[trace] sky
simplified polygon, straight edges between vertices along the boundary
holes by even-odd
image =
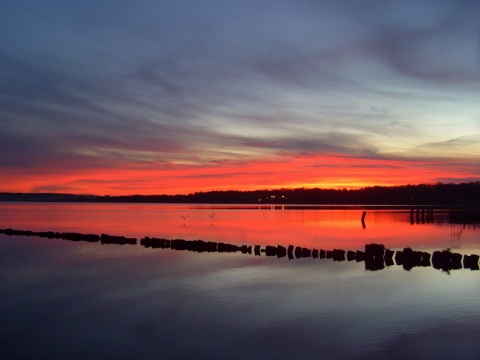
[[[214,190],[243,190],[309,187],[332,188],[354,188],[427,183],[480,181],[480,2],[476,0],[358,0],[344,1],[322,0],[194,0],[102,0],[38,0],[6,1],[0,4],[0,192],[62,192],[99,195],[178,194]]]

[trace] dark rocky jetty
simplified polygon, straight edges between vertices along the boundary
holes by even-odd
[[[277,250],[278,251],[277,255],[279,258],[284,257],[287,255],[287,249],[284,247],[280,245],[278,245]]]
[[[354,251],[348,250],[347,253],[347,259],[348,261],[352,261],[356,259],[356,253]]]
[[[345,250],[335,249],[332,252],[332,258],[333,260],[338,262],[345,261]]]
[[[465,269],[478,270],[479,270],[479,255],[465,255],[463,259],[463,265]]]
[[[240,245],[200,240],[170,239],[145,237],[140,240],[140,245],[146,248],[159,249],[169,249],[179,251],[231,253],[238,253],[261,256],[282,258],[287,256],[289,260],[304,258],[323,259],[330,259],[337,262],[347,261],[365,262],[365,269],[369,271],[377,271],[393,265],[402,266],[405,270],[409,271],[416,267],[431,267],[448,273],[452,270],[467,269],[474,271],[479,271],[479,255],[474,254],[461,256],[463,254],[453,252],[449,249],[439,251],[435,251],[431,254],[423,251],[416,251],[410,248],[405,248],[400,251],[394,251],[386,248],[381,244],[366,244],[364,251],[358,250],[354,251],[350,250],[346,251],[341,249],[326,250],[322,249],[312,249],[291,245],[287,247],[268,245],[263,248],[259,245]],[[33,236],[51,239],[61,239],[71,241],[101,242],[101,244],[136,245],[138,239],[104,234],[99,235],[93,234],[84,234],[73,232],[64,232],[17,230],[8,228],[0,230],[0,234],[11,236]]]
[[[100,240],[102,245],[103,244],[111,244],[124,245],[128,244],[133,245],[137,244],[137,239],[135,238],[129,238],[122,236],[118,236],[103,234],[101,234]]]
[[[155,238],[145,237],[140,240],[141,245],[147,248],[156,248],[169,249],[181,251],[189,251],[201,253],[206,252],[232,253],[239,252],[246,254],[252,254],[252,246],[242,245],[241,246],[219,242],[221,243],[199,240],[194,240],[174,239],[170,240],[161,238]],[[255,250],[260,255],[260,246],[256,245]]]
[[[355,260],[358,262],[365,261],[366,257],[366,256],[365,252],[358,250],[357,250],[355,254]]]
[[[265,252],[266,256],[275,256],[279,258],[285,257],[287,254],[287,249],[284,247],[280,245],[276,246],[267,245],[265,249]]]
[[[379,244],[375,244],[365,244],[365,269],[367,270],[374,271],[383,269],[385,267],[384,258],[385,249],[384,245]]]
[[[306,248],[302,248],[301,253],[301,254],[303,258],[307,258],[312,256],[312,251],[310,249]]]
[[[403,251],[397,251],[395,255],[395,260],[397,264],[403,266],[405,270],[410,270],[414,267],[426,267],[431,266],[430,261],[431,254],[425,252],[419,251],[415,251],[410,248],[404,248]]]
[[[96,242],[100,241],[100,236],[95,234],[84,234],[73,232],[63,232],[43,231],[37,232],[26,230],[17,230],[9,228],[7,229],[0,229],[0,233],[2,233],[11,236],[15,235],[18,236],[34,236],[43,238],[56,239],[62,239],[66,240],[77,241]]]
[[[385,264],[386,266],[390,266],[394,265],[393,256],[395,252],[391,250],[387,249],[385,251],[384,258]]]
[[[162,238],[154,238],[146,237],[142,239],[141,238],[140,243],[141,245],[147,248],[170,248],[170,240]],[[216,250],[216,243],[215,245],[215,252]]]
[[[452,253],[449,248],[446,250],[433,252],[432,257],[432,264],[435,269],[440,269],[447,272],[451,270],[456,270],[462,268],[462,255],[457,253]]]

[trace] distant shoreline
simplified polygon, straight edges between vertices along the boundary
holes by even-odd
[[[160,205],[185,207],[190,209],[229,210],[275,210],[282,211],[305,210],[357,210],[372,211],[385,210],[411,212],[411,210],[434,209],[436,213],[441,212],[461,211],[464,207],[452,205],[435,205],[423,204],[419,205],[389,204],[316,204],[273,204],[225,203],[195,203],[181,202],[177,203],[167,202],[130,202],[82,201],[16,201],[10,200],[6,201],[0,200],[0,204],[83,204],[136,205]]]
[[[387,187],[378,186],[352,190],[345,189],[339,190],[312,188],[239,191],[232,190],[224,191],[199,192],[183,195],[122,195],[118,196],[102,195],[83,195],[63,193],[16,193],[0,192],[0,202],[77,202],[100,203],[148,203],[215,204],[236,204],[268,206],[275,205],[288,206],[376,206],[383,207],[388,206],[395,207],[428,206],[441,207],[480,208],[480,182],[458,184],[410,185]]]

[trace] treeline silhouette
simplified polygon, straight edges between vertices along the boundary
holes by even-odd
[[[444,206],[480,207],[480,182],[470,182],[458,184],[442,184],[428,185],[424,184],[387,187],[377,186],[351,190],[347,189],[338,190],[334,189],[306,188],[246,191],[219,191],[199,192],[183,195],[144,195],[106,196],[45,193],[0,193],[0,201],[61,202],[95,202],[118,203],[199,203],[222,204],[320,204],[357,205],[419,205],[424,204]]]
[[[189,251],[199,253],[239,253],[252,255],[282,258],[287,257],[291,260],[303,258],[328,259],[339,262],[346,261],[364,262],[366,271],[377,271],[393,265],[402,266],[405,270],[409,271],[415,267],[431,267],[448,273],[452,270],[464,269],[479,270],[479,255],[474,254],[466,255],[451,252],[450,249],[435,251],[431,254],[423,251],[416,251],[410,248],[405,248],[400,251],[394,251],[386,248],[381,244],[366,244],[363,252],[359,250],[355,251],[338,249],[327,250],[323,249],[311,249],[292,245],[284,246],[280,245],[276,246],[268,245],[264,247],[260,245],[240,245],[200,240],[169,239],[149,237],[145,237],[140,240],[140,244],[146,248],[158,249],[167,249],[179,251]],[[9,229],[0,229],[0,234],[23,236],[33,236],[54,239],[61,239],[73,241],[98,242],[102,244],[133,245],[137,244],[136,238],[103,234],[99,235],[93,234],[84,234],[72,232],[60,232],[46,231],[38,232],[26,230]]]

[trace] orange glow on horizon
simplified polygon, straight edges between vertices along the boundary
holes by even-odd
[[[355,189],[373,186],[392,186],[412,184],[446,182],[441,180],[447,178],[457,182],[470,181],[478,177],[474,163],[448,162],[444,163],[440,160],[431,161],[413,160],[396,160],[368,159],[331,154],[319,156],[275,158],[245,162],[227,162],[202,166],[186,165],[174,165],[166,169],[158,169],[150,165],[139,165],[133,164],[107,170],[92,169],[68,171],[56,173],[48,170],[41,172],[26,171],[21,174],[6,171],[0,182],[0,192],[50,192],[103,195],[164,194],[185,194],[204,191],[238,190],[243,191],[263,189],[296,188],[310,188]]]

